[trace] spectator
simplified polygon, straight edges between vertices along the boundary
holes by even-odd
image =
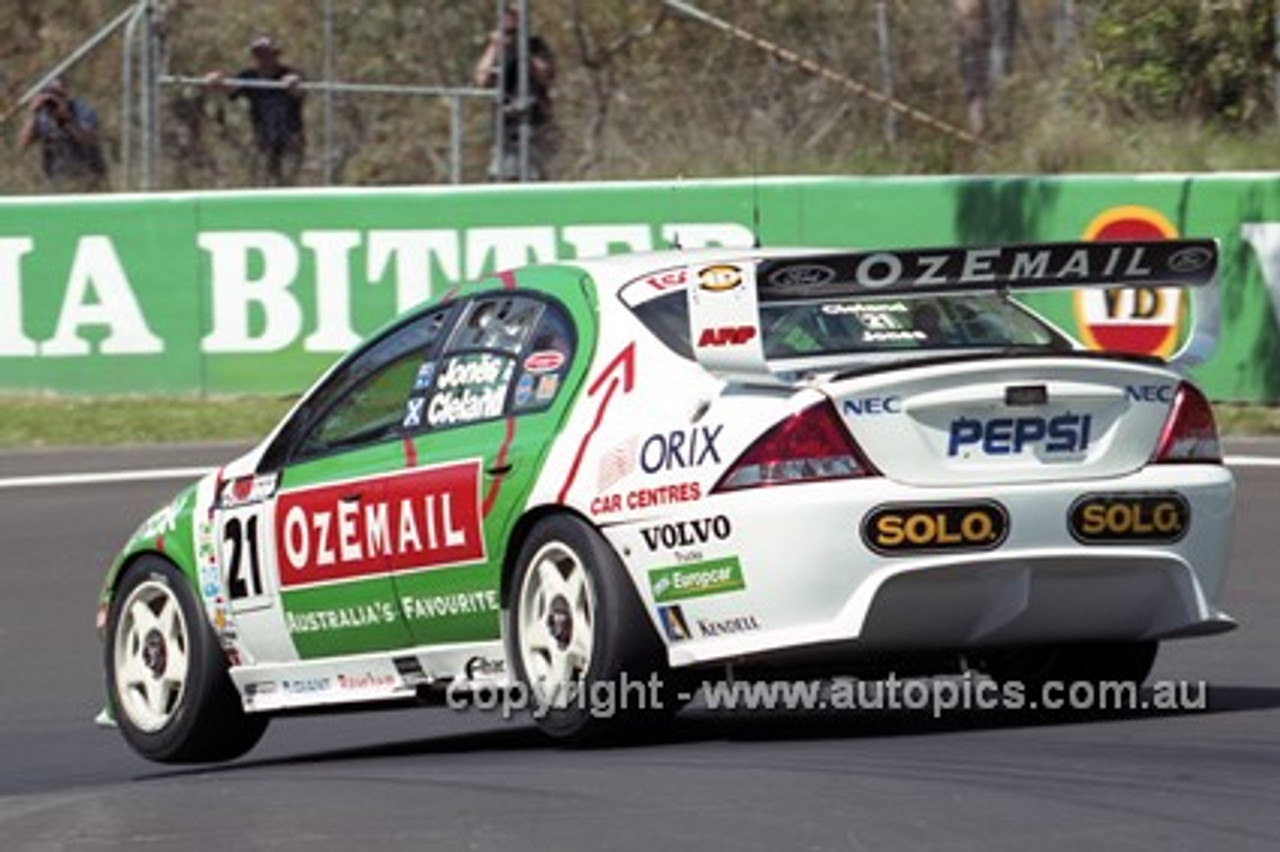
[[[232,79],[248,82],[261,81],[279,83],[279,86],[232,86],[227,94],[230,99],[245,98],[248,102],[258,156],[255,166],[255,179],[273,186],[291,185],[295,182],[302,163],[305,145],[302,105],[301,73],[280,61],[281,49],[270,36],[258,36],[249,46],[256,65],[240,72]],[[226,77],[222,72],[216,71],[207,76],[211,83],[226,85]]]
[[[529,178],[536,180],[547,179],[549,162],[554,152],[556,131],[552,119],[551,86],[555,76],[555,61],[551,49],[541,37],[531,34],[527,40],[529,101],[522,104],[519,99],[519,5],[511,2],[504,8],[499,27],[491,33],[474,70],[473,79],[477,86],[488,87],[502,84],[503,135],[495,143],[489,170],[490,179],[512,180],[520,178],[519,159],[520,126],[526,122],[529,127]]]
[[[57,191],[100,191],[106,189],[107,168],[98,139],[98,119],[96,110],[80,99],[71,97],[63,81],[55,78],[30,102],[31,111],[19,134],[19,145],[24,151],[39,140],[42,151],[42,169],[51,187]]]

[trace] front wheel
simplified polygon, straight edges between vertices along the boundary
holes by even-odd
[[[508,612],[508,654],[540,728],[555,739],[581,741],[649,726],[678,710],[678,698],[671,694],[664,650],[616,553],[594,528],[572,515],[546,517],[536,525],[520,550],[512,586],[514,593]]]
[[[267,725],[266,716],[245,714],[235,689],[228,676],[226,661],[185,577],[168,560],[148,555],[132,565],[113,596],[108,619],[105,652],[107,691],[117,724],[128,743],[145,758],[162,763],[193,763],[229,760],[244,754],[260,739]]]

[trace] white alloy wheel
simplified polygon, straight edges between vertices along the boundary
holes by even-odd
[[[591,666],[596,612],[595,594],[586,566],[577,552],[564,542],[553,540],[544,544],[532,558],[519,592],[517,611],[520,656],[534,698],[542,708],[565,707],[576,699]]]
[[[180,707],[190,672],[188,626],[179,600],[168,584],[157,580],[148,580],[133,588],[122,607],[118,625],[113,638],[116,688],[121,710],[140,731],[153,734],[168,725]]]

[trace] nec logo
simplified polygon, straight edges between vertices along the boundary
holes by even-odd
[[[1133,402],[1158,403],[1168,403],[1172,401],[1174,396],[1174,385],[1128,385],[1126,389],[1126,397]]]
[[[995,418],[984,421],[975,418],[961,417],[952,421],[949,428],[948,456],[953,457],[972,447],[980,448],[982,454],[996,456],[1021,454],[1026,448],[1037,448],[1047,454],[1084,452],[1090,444],[1092,415],[1078,415],[1068,412],[1051,418],[1033,416],[1013,418]]]
[[[703,329],[699,337],[698,344],[700,348],[724,346],[737,346],[745,344],[756,337],[756,327],[748,325],[740,326],[712,328]]]
[[[845,399],[842,404],[842,410],[846,416],[860,416],[902,413],[902,401],[900,396],[887,396],[885,397],[866,397],[859,399]]]

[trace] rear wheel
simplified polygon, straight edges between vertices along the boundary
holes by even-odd
[[[975,667],[1001,682],[1017,681],[1037,685],[1053,681],[1067,683],[1081,681],[1096,683],[1105,681],[1140,684],[1150,675],[1158,650],[1158,642],[1149,642],[1076,644],[1038,647],[988,652],[973,660]]]
[[[110,607],[105,650],[108,695],[117,724],[129,744],[147,759],[167,763],[215,762],[235,758],[250,750],[265,732],[267,717],[245,714],[238,695],[228,676],[226,661],[185,577],[169,561],[148,555],[133,565],[120,583]]]
[[[632,732],[672,715],[678,706],[665,665],[665,650],[654,631],[617,555],[595,529],[576,517],[565,515],[546,518],[536,525],[520,550],[512,586],[514,593],[508,612],[508,648],[519,682],[527,692],[539,728],[556,739],[576,741]]]

